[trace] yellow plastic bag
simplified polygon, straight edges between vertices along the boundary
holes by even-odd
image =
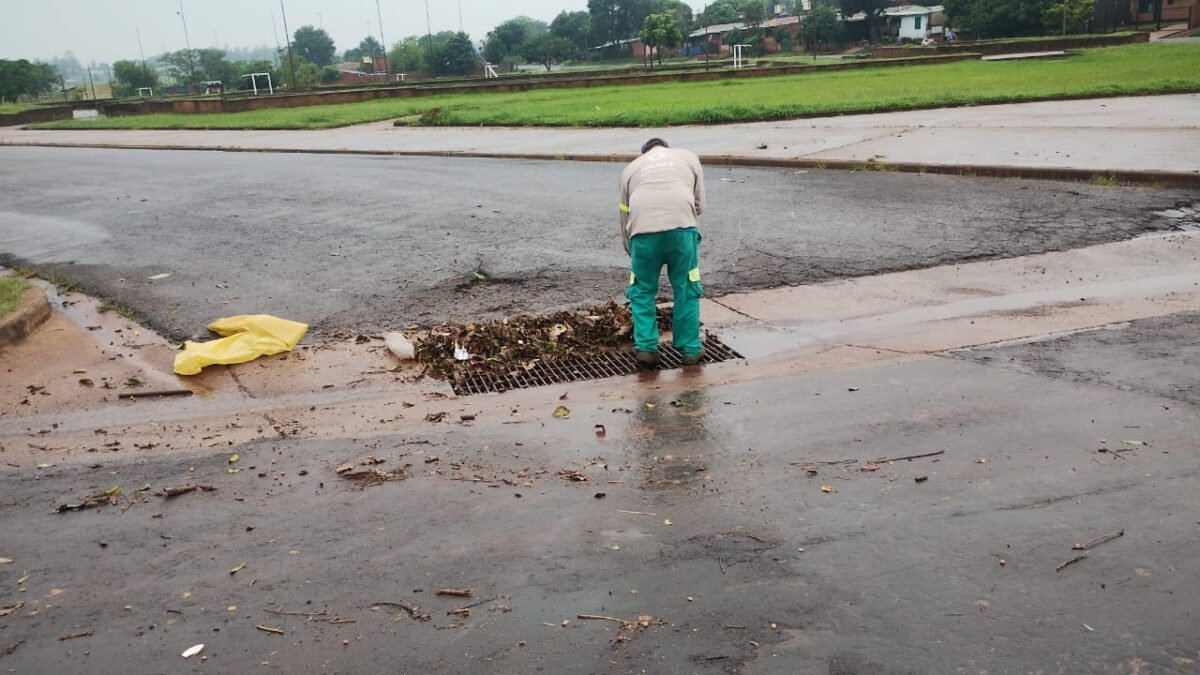
[[[268,315],[245,315],[219,319],[208,325],[208,329],[225,337],[201,343],[186,341],[184,350],[175,356],[174,371],[180,375],[196,375],[206,366],[220,364],[227,365],[247,362],[263,356],[276,354],[292,350],[308,330],[308,325]]]

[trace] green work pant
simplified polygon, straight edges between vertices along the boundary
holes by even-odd
[[[635,349],[644,352],[657,352],[659,336],[656,302],[662,266],[666,264],[668,277],[673,289],[674,303],[673,327],[672,331],[674,345],[684,356],[698,356],[702,350],[700,335],[700,299],[703,295],[698,262],[698,251],[701,235],[695,228],[688,228],[636,235],[629,241],[632,271],[627,294],[632,309]]]

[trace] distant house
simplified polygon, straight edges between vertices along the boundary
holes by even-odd
[[[1194,17],[1193,12],[1200,16],[1200,0],[1162,0],[1162,21],[1171,23],[1187,22]],[[1148,23],[1154,21],[1155,0],[1130,0],[1130,15],[1134,23]]]
[[[908,40],[920,42],[926,38],[942,34],[942,24],[944,20],[944,6],[901,5],[884,9],[882,13],[891,26],[896,30],[896,36],[900,41]]]
[[[732,49],[726,35],[736,31],[757,30],[740,21],[736,23],[718,24],[700,28],[687,36],[687,46],[683,52],[687,55],[699,55],[705,53],[704,44],[709,44],[708,53],[717,54],[729,53]],[[797,16],[776,16],[761,23],[758,28],[763,30],[764,37],[763,46],[764,52],[773,53],[780,51],[779,39],[785,31],[794,39],[799,29],[801,19]]]
[[[603,45],[592,47],[589,51],[602,53],[601,59],[605,53],[616,52],[623,55],[631,55],[638,58],[645,58],[649,55],[657,57],[661,51],[664,57],[676,56],[678,50],[670,49],[648,48],[640,38],[630,38],[607,43]]]

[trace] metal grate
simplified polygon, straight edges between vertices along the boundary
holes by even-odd
[[[583,381],[635,374],[641,370],[631,350],[615,352],[606,352],[584,357],[578,357],[552,362],[541,362],[528,370],[522,369],[505,374],[479,373],[468,369],[456,373],[451,383],[455,393],[461,396],[529,388],[561,383]],[[702,364],[715,364],[744,357],[712,335],[708,335],[703,339],[704,353]],[[682,355],[670,344],[660,345],[660,362],[656,370],[667,370],[681,367]]]

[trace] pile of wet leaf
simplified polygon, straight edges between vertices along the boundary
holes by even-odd
[[[632,347],[632,320],[629,306],[610,301],[602,305],[537,316],[524,315],[505,319],[469,324],[446,324],[431,327],[425,337],[416,342],[416,359],[434,372],[448,377],[460,370],[501,375],[520,369],[530,370],[543,361],[554,361],[623,349]],[[670,330],[670,319],[659,310],[659,329]]]

